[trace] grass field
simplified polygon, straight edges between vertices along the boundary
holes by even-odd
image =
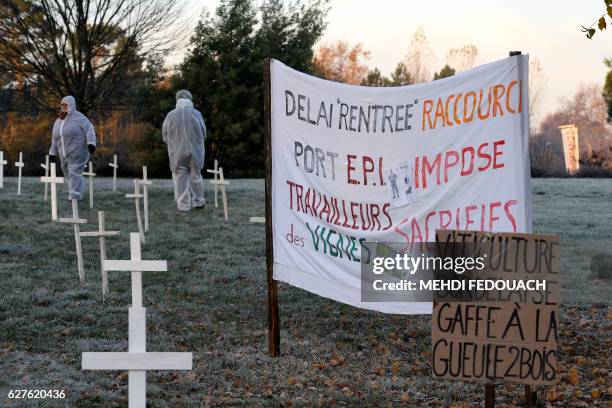
[[[194,351],[194,371],[185,372],[148,372],[148,400],[152,407],[219,405],[279,405],[446,406],[467,401],[471,405],[481,403],[485,392],[479,385],[433,379],[430,370],[430,317],[386,315],[349,307],[283,284],[279,285],[282,357],[270,358],[267,353],[266,332],[265,240],[264,225],[248,223],[249,216],[264,216],[264,188],[262,180],[233,180],[229,188],[230,222],[223,222],[223,210],[214,208],[211,188],[207,185],[207,208],[187,214],[176,212],[169,180],[155,180],[150,192],[151,228],[142,252],[143,259],[166,259],[169,265],[168,273],[146,273],[143,279],[144,304],[147,308],[147,351]],[[127,351],[127,308],[131,301],[129,273],[110,272],[110,300],[102,300],[97,238],[84,238],[86,283],[78,283],[72,226],[50,223],[50,209],[42,199],[43,188],[36,178],[25,178],[21,197],[16,196],[16,180],[11,177],[0,191],[0,393],[0,406],[77,406],[82,407],[125,406],[127,402],[127,376],[126,372],[80,371],[82,351]],[[609,406],[612,383],[610,281],[591,280],[589,266],[592,255],[605,250],[612,254],[612,180],[561,179],[533,180],[534,232],[559,233],[562,237],[562,304],[560,335],[560,383],[554,388],[539,390],[544,403],[565,406]],[[120,179],[118,193],[112,192],[110,179],[96,179],[96,210],[90,210],[86,199],[80,206],[81,215],[90,221],[82,230],[97,229],[97,210],[106,210],[107,229],[120,229],[121,237],[107,239],[109,259],[129,259],[129,232],[136,230],[133,202],[122,197],[132,188],[131,180]],[[16,401],[5,398],[9,389],[65,389],[66,400]],[[498,386],[498,406],[518,406],[523,389],[520,385]],[[61,199],[60,216],[70,216],[70,202]]]

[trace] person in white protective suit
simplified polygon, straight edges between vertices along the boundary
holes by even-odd
[[[204,145],[206,134],[206,128],[204,120],[200,112],[193,108],[192,95],[188,90],[179,90],[176,95],[176,108],[168,113],[163,124],[162,137],[168,148],[169,161],[173,179],[175,200],[179,211],[189,211],[193,208],[200,208],[204,206],[205,202],[203,194],[204,190],[204,185],[201,173],[204,163],[205,150]]]
[[[58,154],[59,154],[63,174],[67,181],[67,185],[69,190],[69,199],[75,199],[80,200],[83,194],[84,182],[82,174],[83,170],[89,159],[89,155],[94,153],[96,148],[96,137],[93,125],[85,115],[76,110],[76,102],[74,96],[66,96],[61,101],[60,117],[55,121],[52,131],[52,140],[51,147],[49,151],[50,161],[54,163]]]

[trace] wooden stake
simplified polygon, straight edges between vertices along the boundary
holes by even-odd
[[[108,276],[107,272],[105,268],[106,252],[105,238],[109,236],[114,236],[119,235],[119,231],[105,231],[105,218],[104,211],[98,211],[98,218],[99,226],[98,231],[82,232],[80,234],[81,237],[99,237],[100,251],[101,266],[102,284],[102,294],[105,298],[108,294]]]
[[[230,182],[225,180],[224,177],[223,168],[219,167],[218,171],[214,174],[219,176],[218,180],[215,176],[215,180],[210,181],[210,183],[214,184],[216,190],[218,186],[220,186],[223,204],[225,221],[228,221],[228,216],[229,216],[227,199],[226,190],[226,185],[230,185]],[[210,170],[207,171],[211,172]]]
[[[50,163],[50,177],[41,177],[41,182],[47,183],[51,183],[51,217],[53,221],[57,221],[58,218],[57,213],[57,188],[56,184],[64,184],[64,177],[56,177],[56,163]]]
[[[268,302],[268,346],[270,355],[276,358],[280,353],[280,329],[278,299],[278,287],[277,282],[273,278],[273,250],[272,207],[272,157],[271,134],[271,88],[270,69],[271,61],[268,57],[265,62],[264,73],[264,91],[265,131],[264,135],[265,151],[265,165],[266,169],[265,182],[265,201],[266,235],[266,264],[267,280]]]
[[[17,195],[21,195],[21,186],[22,170],[24,166],[22,154],[22,152],[20,152],[19,157],[19,161],[14,164],[18,169],[18,188]]]
[[[113,168],[113,192],[116,192],[116,188],[117,172],[118,167],[117,162],[117,156],[115,153],[113,163],[109,163],[109,166]]]
[[[145,237],[143,229],[140,211],[139,199],[144,197],[139,191],[139,182],[138,178],[133,180],[134,188],[134,194],[126,194],[126,198],[134,199],[135,206],[138,226],[140,237],[140,241],[145,244]]]
[[[153,184],[149,179],[148,181],[147,170],[147,166],[143,166],[143,180],[138,182],[143,186],[143,196],[144,218],[144,229],[147,233],[149,229],[149,217],[148,194],[148,186]]]
[[[85,278],[84,273],[82,251],[80,229],[80,224],[88,223],[86,219],[79,219],[78,208],[78,201],[75,199],[72,200],[72,206],[73,218],[60,218],[58,222],[64,223],[73,224],[75,239],[77,259],[77,264],[80,282],[84,283]]]
[[[224,210],[225,221],[227,222],[228,220],[228,206],[226,192],[225,185],[225,181],[222,166],[219,170],[219,184],[221,184],[221,188],[222,198]]]
[[[495,384],[485,384],[485,408],[494,408],[495,406]]]
[[[4,152],[2,151],[0,151],[0,188],[3,188],[4,186],[4,164],[5,166],[8,162],[5,160],[4,159]]]
[[[533,388],[529,385],[525,385],[525,406],[528,407],[535,407],[537,404],[537,389]]]
[[[41,166],[45,171],[45,177],[48,177],[49,175],[49,155],[46,155],[45,162],[45,164],[41,164]],[[44,190],[44,202],[47,202],[48,198],[48,185],[49,184],[45,183]]]
[[[217,184],[217,179],[219,175],[219,161],[218,163],[216,158],[215,160],[215,167],[213,170],[207,169],[206,170],[207,173],[212,173],[214,178],[213,181],[214,186],[215,184],[215,208],[219,207],[218,192],[217,194],[219,186]]]
[[[88,168],[88,172],[83,172],[82,175],[89,176],[89,188],[90,204],[90,208],[93,208],[94,193],[93,188],[93,177],[97,175],[93,172],[92,162],[90,161],[89,160]]]

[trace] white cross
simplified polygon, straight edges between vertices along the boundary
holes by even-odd
[[[106,259],[106,248],[105,239],[106,237],[115,236],[119,235],[119,231],[105,231],[105,218],[104,211],[98,211],[98,231],[82,232],[80,234],[81,237],[99,237],[100,253],[101,264],[102,286],[102,294],[105,298],[108,294],[108,277],[107,272],[105,269],[104,262]]]
[[[49,175],[49,155],[46,155],[45,162],[45,164],[41,164],[41,166],[45,171],[45,177],[48,177]],[[45,183],[44,196],[44,201],[47,202],[48,196],[48,185],[49,184]]]
[[[249,221],[252,223],[265,223],[265,217],[250,217]]]
[[[90,204],[90,208],[93,208],[94,193],[93,186],[93,177],[97,175],[93,172],[92,162],[90,161],[89,160],[88,168],[88,172],[83,172],[82,175],[87,176],[89,176],[89,188]]]
[[[193,356],[191,352],[146,352],[146,308],[142,307],[142,272],[155,271],[167,271],[167,261],[151,261],[141,260],[140,234],[136,233],[130,233],[131,260],[104,260],[104,268],[109,271],[120,271],[131,272],[132,304],[129,310],[129,322],[128,335],[129,347],[128,352],[82,352],[82,370],[128,370],[128,400],[130,408],[146,407],[146,370],[193,370]]]
[[[216,184],[218,177],[219,172],[218,169],[218,162],[216,158],[214,161],[214,168],[213,170],[207,169],[208,174],[209,173],[213,173],[214,175],[214,183],[213,181],[214,186],[214,190],[215,208],[219,207],[218,206],[218,185]]]
[[[73,218],[60,218],[58,222],[63,223],[73,224],[74,229],[76,249],[77,259],[77,264],[80,282],[83,283],[85,279],[84,271],[83,266],[83,262],[81,242],[80,229],[80,224],[88,223],[86,219],[80,219],[78,213],[78,201],[73,198],[72,203]]]
[[[116,192],[116,187],[117,171],[118,167],[117,162],[117,155],[114,155],[114,159],[113,163],[109,163],[109,166],[113,168],[113,192]]]
[[[225,221],[228,221],[228,206],[225,186],[230,184],[230,182],[225,180],[224,177],[223,173],[223,169],[221,166],[218,171],[219,177],[219,179],[211,180],[211,183],[215,185],[215,189],[219,185],[221,190],[224,210]]]
[[[0,151],[0,188],[3,188],[4,186],[4,164],[5,166],[8,162],[5,160],[4,159],[4,152],[2,151]]]
[[[14,163],[15,166],[18,167],[18,190],[17,195],[20,195],[21,193],[21,184],[22,168],[24,167],[23,158],[22,159],[23,155],[22,152],[20,152],[19,157],[19,161]]]
[[[51,217],[53,221],[57,221],[57,189],[56,184],[64,184],[64,177],[56,177],[56,163],[50,163],[50,177],[41,177],[41,182],[45,183],[45,187],[49,182],[51,185]]]
[[[144,231],[148,233],[149,227],[149,219],[148,196],[148,186],[153,184],[147,177],[147,166],[143,166],[143,179],[139,180],[139,184],[143,186],[143,196],[144,218]]]
[[[126,194],[124,197],[134,199],[137,219],[138,227],[139,232],[142,243],[145,243],[145,239],[140,212],[139,199],[144,197],[139,191],[139,182],[138,178],[133,180],[134,188],[134,194]]]

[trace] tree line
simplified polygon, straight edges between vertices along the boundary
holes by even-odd
[[[230,177],[263,177],[263,68],[266,57],[276,58],[298,70],[332,80],[368,86],[400,86],[440,79],[471,68],[478,62],[478,48],[471,44],[449,50],[443,64],[439,64],[423,29],[418,27],[410,39],[405,56],[388,75],[366,64],[371,54],[360,45],[341,41],[315,47],[324,33],[329,6],[326,0],[287,2],[280,0],[222,0],[213,13],[206,11],[200,16],[194,29],[188,30],[190,12],[181,0],[6,0],[0,3],[0,147],[12,160],[23,150],[27,161],[26,175],[40,172],[38,164],[48,149],[51,127],[59,108],[59,100],[66,94],[75,95],[79,109],[96,123],[99,147],[94,159],[101,175],[111,171],[105,162],[117,153],[123,175],[136,174],[145,163],[152,176],[169,176],[166,148],[161,138],[161,125],[166,114],[175,104],[174,93],[184,87],[193,93],[195,107],[202,111],[207,123],[206,156],[207,166],[218,159]],[[562,106],[559,111],[544,118],[540,129],[532,129],[532,166],[536,175],[557,174],[558,140],[554,126],[570,119],[578,123],[582,140],[588,140],[583,159],[585,164],[610,168],[610,134],[605,125],[598,126],[602,107],[609,121],[612,116],[612,60],[605,60],[610,69],[604,89],[593,100],[598,113],[575,114],[588,98],[575,96],[574,107]],[[530,70],[530,113],[536,115],[546,77],[538,60],[532,59]],[[170,70],[166,67],[168,53],[182,47],[189,49],[182,61]]]

